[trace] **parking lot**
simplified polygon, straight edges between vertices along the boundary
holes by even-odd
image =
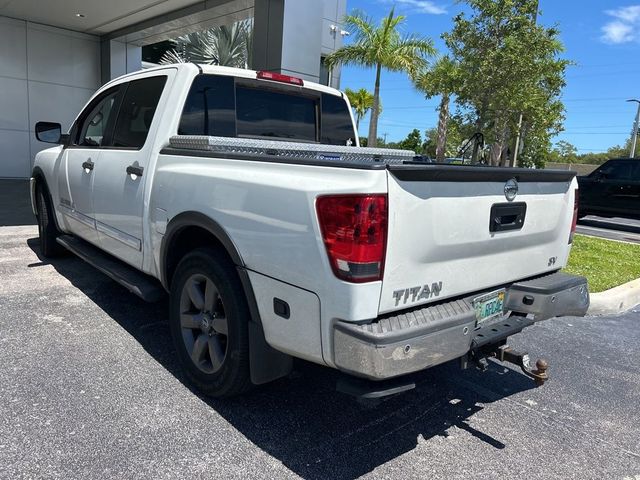
[[[594,216],[587,216],[579,221],[577,228],[577,232],[586,235],[633,243],[640,243],[640,220],[636,220],[623,218],[606,218]]]
[[[640,370],[636,355],[640,338],[640,310],[618,316],[594,318],[562,318],[541,323],[514,337],[512,346],[549,359],[551,380],[540,389],[515,369],[492,363],[488,372],[460,371],[455,361],[418,375],[416,390],[379,402],[360,402],[335,392],[335,372],[300,361],[291,377],[260,388],[243,397],[225,401],[203,398],[189,388],[175,362],[166,320],[166,301],[148,305],[73,256],[50,262],[39,257],[37,228],[24,221],[0,228],[0,470],[0,478],[343,478],[381,478],[486,479],[523,478],[640,479]]]

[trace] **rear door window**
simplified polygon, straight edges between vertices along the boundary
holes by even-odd
[[[165,75],[130,81],[128,85],[121,104],[115,126],[112,143],[114,147],[139,149],[144,146],[155,112],[167,79]]]
[[[612,162],[605,165],[601,168],[600,172],[605,179],[612,180],[630,180],[632,175],[632,170],[633,164],[630,162]]]
[[[294,140],[308,142],[318,142],[317,131],[318,103],[317,98],[308,97],[281,92],[237,85],[236,90],[236,125],[238,137]]]

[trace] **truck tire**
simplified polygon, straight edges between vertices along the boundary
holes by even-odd
[[[47,258],[52,258],[61,256],[65,251],[63,247],[57,243],[56,239],[60,234],[56,226],[54,218],[54,213],[51,204],[50,196],[47,187],[39,181],[36,187],[36,204],[38,228],[41,251],[42,255]]]
[[[170,293],[170,329],[178,359],[188,379],[202,392],[213,397],[229,397],[246,391],[250,386],[248,323],[250,314],[240,281],[231,261],[214,250],[200,247],[186,255],[179,263],[171,282]]]

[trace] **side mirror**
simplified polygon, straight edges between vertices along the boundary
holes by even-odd
[[[36,138],[40,141],[48,143],[57,144],[62,144],[67,141],[68,135],[62,133],[62,128],[59,123],[49,122],[37,122],[35,126],[35,132]]]

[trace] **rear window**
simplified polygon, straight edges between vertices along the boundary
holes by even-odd
[[[310,142],[317,142],[316,131],[317,103],[316,99],[280,92],[241,86],[236,86],[236,106],[237,136],[254,138],[259,137],[280,138]]]
[[[263,86],[245,85],[242,81],[236,84],[234,77],[214,75],[197,75],[186,99],[178,130],[179,135],[206,135],[228,137],[279,139],[295,141],[339,145],[355,145],[355,136],[348,108],[344,99],[339,96],[310,91],[300,93],[285,90],[279,91],[267,83]]]

